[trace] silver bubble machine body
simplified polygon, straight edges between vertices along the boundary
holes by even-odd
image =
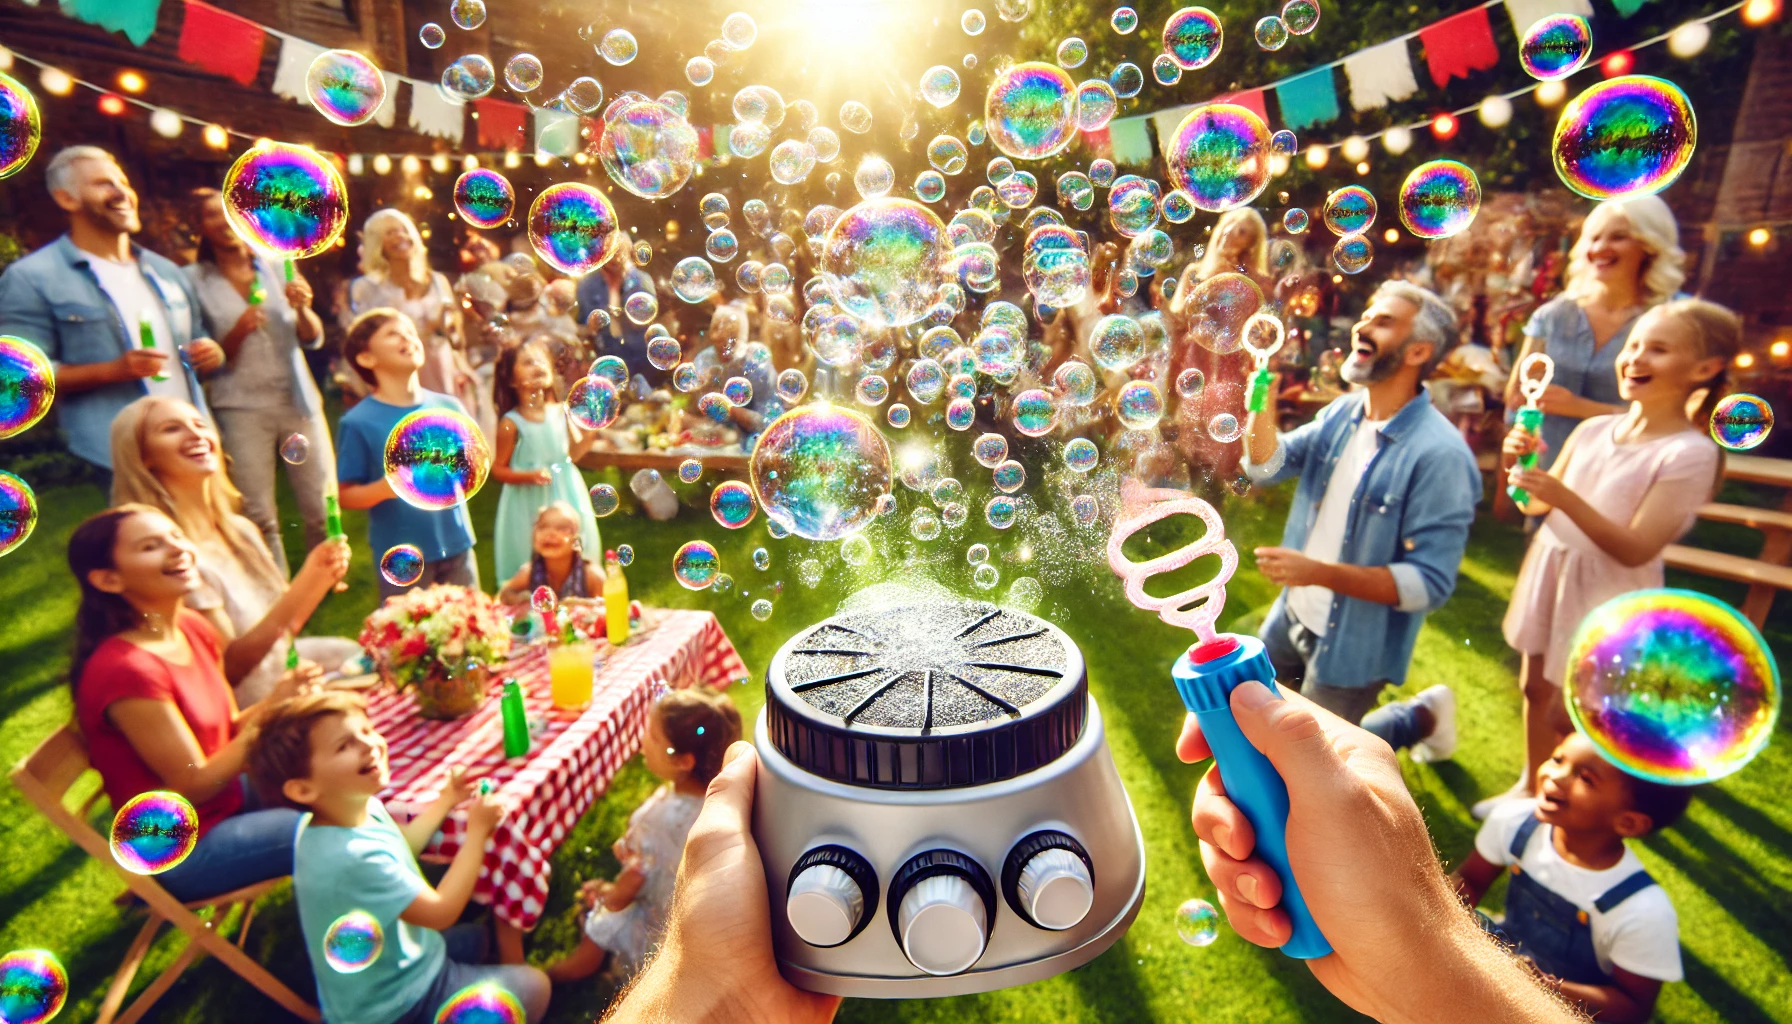
[[[1081,652],[1061,630],[1041,619],[985,603],[917,601],[834,616],[796,635],[777,652],[768,671],[765,705],[754,730],[759,760],[753,829],[765,864],[779,968],[792,983],[812,991],[859,998],[925,998],[991,991],[1047,978],[1089,962],[1125,934],[1143,900],[1145,855],[1140,829],[1109,752],[1099,707],[1089,694]]]

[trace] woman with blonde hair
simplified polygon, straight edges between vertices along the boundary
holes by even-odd
[[[1673,298],[1686,277],[1674,214],[1660,197],[1652,195],[1598,204],[1587,217],[1572,248],[1564,292],[1538,308],[1524,327],[1525,339],[1514,368],[1531,352],[1545,352],[1554,362],[1553,382],[1537,403],[1545,414],[1539,468],[1547,470],[1575,427],[1586,418],[1626,411],[1619,392],[1615,364],[1632,328],[1644,312]],[[1508,411],[1523,402],[1515,368],[1504,393]]]
[[[360,254],[361,275],[351,281],[341,320],[345,328],[361,314],[374,308],[394,308],[410,316],[425,344],[425,362],[418,375],[423,388],[459,397],[470,409],[477,403],[477,379],[459,344],[461,324],[455,296],[446,275],[429,269],[426,249],[415,222],[401,210],[386,208],[371,213],[364,225]]]
[[[221,442],[215,427],[194,406],[168,397],[146,396],[125,407],[111,424],[111,453],[114,465],[112,504],[141,504],[164,512],[195,547],[200,584],[186,599],[186,606],[202,614],[227,643],[222,657],[226,678],[236,687],[239,703],[251,704],[271,691],[284,672],[288,646],[296,643],[300,656],[330,671],[359,651],[353,640],[324,637],[293,638],[347,570],[350,550],[343,539],[327,540],[313,548],[289,584],[255,525],[241,514],[241,496],[227,475]]]

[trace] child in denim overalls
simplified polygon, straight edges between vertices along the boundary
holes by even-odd
[[[1691,788],[1666,786],[1631,776],[1604,760],[1589,741],[1576,732],[1563,741],[1540,770],[1536,801],[1509,801],[1496,808],[1477,834],[1475,850],[1457,872],[1458,892],[1474,907],[1504,868],[1511,872],[1503,920],[1496,923],[1482,913],[1483,924],[1531,962],[1568,998],[1605,1021],[1648,1021],[1662,983],[1682,980],[1676,915],[1665,891],[1649,875],[1624,841],[1654,832],[1678,819],[1691,799]]]

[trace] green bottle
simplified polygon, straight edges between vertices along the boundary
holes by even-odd
[[[332,540],[345,538],[346,534],[343,528],[341,509],[338,494],[330,493],[324,496],[326,511],[326,532],[327,538]]]
[[[511,678],[504,681],[500,705],[502,721],[505,757],[512,758],[526,756],[529,752],[531,744],[522,692],[518,680]]]
[[[139,326],[139,336],[140,348],[146,350],[155,350],[157,346],[152,322],[146,314],[140,317]],[[163,382],[169,379],[166,374],[156,374],[151,378],[157,382]]]
[[[1518,409],[1515,418],[1517,425],[1531,435],[1536,436],[1540,430],[1544,419],[1544,412],[1535,405],[1528,405]],[[1539,453],[1534,450],[1521,456],[1517,462],[1520,467],[1526,470],[1534,469],[1539,459]],[[1522,505],[1529,501],[1529,493],[1520,487],[1508,486],[1508,494],[1515,503]]]
[[[1260,413],[1265,411],[1267,407],[1270,387],[1274,378],[1274,373],[1265,366],[1254,371],[1250,376],[1247,397],[1247,411],[1254,413]]]
[[[266,290],[261,280],[259,272],[251,281],[247,297],[248,304],[253,307],[262,305],[266,300]]]

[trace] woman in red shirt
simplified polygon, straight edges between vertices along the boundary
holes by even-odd
[[[205,618],[183,606],[185,597],[201,584],[193,546],[169,517],[146,505],[125,504],[90,517],[71,534],[67,561],[81,588],[71,677],[77,719],[114,809],[146,790],[171,790],[188,799],[198,811],[200,838],[188,858],[157,877],[176,898],[189,902],[290,873],[299,813],[289,808],[262,809],[243,780],[244,761],[264,709],[296,693],[316,675],[315,668],[288,673],[266,701],[240,710],[223,673],[221,639]]]

